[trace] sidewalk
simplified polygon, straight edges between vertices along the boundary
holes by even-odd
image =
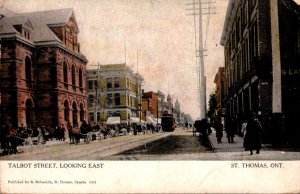
[[[223,131],[223,134],[222,143],[217,143],[216,133],[214,129],[213,132],[209,135],[208,139],[209,138],[211,145],[215,152],[219,152],[234,151],[243,151],[243,137],[242,137],[235,135],[234,139],[234,143],[228,143],[228,141],[227,136],[225,131]]]
[[[223,133],[222,143],[218,144],[217,142],[216,133],[214,129],[213,131],[208,137],[212,147],[214,150],[215,154],[217,154],[218,158],[222,160],[300,160],[300,151],[297,149],[275,149],[271,147],[268,145],[262,145],[262,148],[260,154],[256,154],[250,155],[249,151],[245,151],[243,147],[243,141],[244,141],[242,137],[236,136],[234,138],[235,143],[228,143],[227,136],[225,130]]]

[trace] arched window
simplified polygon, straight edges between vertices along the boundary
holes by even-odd
[[[72,106],[73,112],[73,125],[79,126],[78,125],[78,112],[77,107],[75,101]]]
[[[72,65],[72,84],[74,88],[76,84],[75,73],[75,67],[76,66]]]
[[[79,72],[79,87],[82,88],[83,86],[83,82],[82,77],[83,77],[82,73],[82,69],[80,67]]]
[[[31,100],[29,99],[27,99],[26,102],[26,125],[28,126],[32,124],[33,122],[33,104]]]
[[[83,104],[80,104],[80,121],[84,121],[84,109]]]
[[[69,122],[69,112],[70,110],[68,101],[65,101],[64,104],[64,120],[68,122]]]
[[[26,56],[25,61],[25,75],[26,83],[28,87],[31,87],[32,79],[32,70],[31,61],[28,56],[27,58]]]
[[[64,62],[63,65],[63,79],[65,84],[68,83],[68,67],[66,62]]]

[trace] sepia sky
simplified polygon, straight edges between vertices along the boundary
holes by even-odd
[[[170,94],[174,99],[180,102],[182,111],[189,114],[195,119],[199,116],[199,95],[197,81],[197,70],[195,62],[195,47],[194,24],[193,16],[189,16],[188,6],[185,4],[193,2],[193,0],[26,0],[2,0],[1,5],[15,12],[25,12],[40,11],[52,9],[69,8],[73,8],[80,32],[79,39],[81,46],[81,52],[89,59],[88,68],[91,68],[99,62],[101,64],[125,63],[125,46],[126,48],[126,63],[136,72],[140,73],[145,79],[143,87],[146,91],[155,91],[159,90],[166,94]],[[215,87],[213,83],[214,77],[219,67],[223,65],[223,47],[219,45],[224,22],[228,0],[216,0],[216,14],[210,16],[209,21],[207,15],[203,15],[203,42],[206,43],[205,71],[207,79],[207,97],[212,92]]]

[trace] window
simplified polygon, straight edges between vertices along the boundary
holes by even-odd
[[[64,62],[63,65],[63,78],[66,89],[68,86],[68,67],[66,62]]]
[[[26,56],[25,61],[25,74],[26,82],[28,87],[31,87],[32,77],[32,69],[31,62],[28,56],[27,58]]]
[[[84,109],[83,104],[80,104],[80,121],[84,121]]]
[[[89,112],[89,121],[94,121],[94,112]]]
[[[115,104],[116,105],[120,105],[120,93],[116,93],[114,97],[116,98],[114,98]]]
[[[83,87],[83,83],[82,76],[83,78],[82,74],[82,70],[80,69],[79,69],[79,87],[82,88]]]
[[[107,81],[107,87],[108,89],[112,88],[112,79],[111,78],[107,78],[106,83]]]
[[[111,94],[107,94],[107,105],[110,106],[112,105],[112,94],[110,93]]]
[[[98,81],[96,80],[94,80],[94,85],[95,89],[98,89]]]
[[[76,103],[74,102],[72,106],[73,112],[72,111],[73,118],[72,116],[73,120],[73,127],[74,125],[78,126],[78,111]]]
[[[90,90],[94,89],[94,80],[89,80],[88,83],[88,89]]]
[[[72,83],[74,89],[76,84],[75,71],[75,67],[73,64],[72,69]]]
[[[120,86],[120,78],[115,78],[114,81],[114,86],[115,88],[119,88]]]
[[[89,105],[90,107],[95,105],[95,102],[94,95],[89,95],[88,99]]]

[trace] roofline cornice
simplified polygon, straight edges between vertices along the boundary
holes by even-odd
[[[230,22],[232,18],[232,13],[235,7],[235,6],[238,2],[238,0],[229,0],[227,8],[227,11],[224,24],[221,38],[220,43],[223,47],[224,46],[227,39],[228,33],[228,29],[230,25],[231,22]]]
[[[51,47],[56,46],[72,55],[74,55],[83,61],[84,61],[87,65],[88,61],[85,57],[86,56],[82,56],[77,53],[73,52],[61,45],[61,43],[55,40],[51,41],[37,42],[37,43],[29,41],[21,36],[17,33],[10,33],[8,34],[1,34],[0,36],[0,40],[3,39],[7,39],[16,40],[21,42],[32,47]]]
[[[52,47],[54,46],[59,48],[63,50],[72,55],[74,55],[83,61],[84,61],[87,65],[88,61],[85,56],[82,56],[77,53],[72,51],[68,49],[63,46],[62,45],[60,42],[56,41],[44,41],[46,42],[41,44],[41,41],[40,43],[36,43],[37,47]]]
[[[27,45],[34,48],[35,46],[35,44],[33,42],[29,41],[21,36],[17,33],[10,33],[8,34],[4,34],[0,35],[0,40],[6,39],[9,40],[15,40]]]

